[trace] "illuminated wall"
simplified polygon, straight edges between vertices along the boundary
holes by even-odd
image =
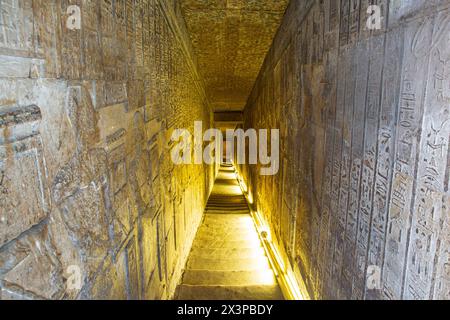
[[[272,233],[286,253],[286,258],[304,283],[312,298],[363,299],[450,299],[450,224],[449,161],[450,113],[449,108],[450,86],[450,29],[448,1],[409,1],[293,0],[248,101],[245,113],[246,128],[281,128],[281,168],[278,176],[259,176],[259,166],[241,166],[240,171],[255,201],[258,210],[271,225]],[[369,31],[367,10],[371,4],[379,5],[382,17],[381,30]]]
[[[183,21],[174,1],[144,0],[72,0],[0,0],[0,299],[75,299],[79,298],[162,299],[170,297],[175,289],[214,178],[214,168],[207,166],[174,166],[170,160],[171,133],[174,128],[192,128],[195,120],[203,121],[205,130],[211,125],[212,115],[195,64]],[[67,11],[70,5],[79,6],[82,19],[80,29],[72,28],[76,11]]]

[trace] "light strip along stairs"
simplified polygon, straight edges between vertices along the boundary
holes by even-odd
[[[207,205],[203,222],[199,229],[191,251],[181,284],[177,288],[176,299],[181,300],[284,300],[281,290],[277,282],[259,238],[249,210],[248,205],[236,178],[234,168],[229,165],[222,165],[213,190]]]

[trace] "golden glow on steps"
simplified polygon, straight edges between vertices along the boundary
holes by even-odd
[[[247,203],[240,186],[235,177],[234,168],[222,166],[207,206],[203,221],[197,233],[181,284],[177,290],[177,298],[183,300],[203,300],[208,299],[233,300],[237,299],[248,300],[279,300],[284,298],[266,251],[263,245]]]
[[[235,174],[244,195],[250,205],[251,215],[261,241],[269,259],[271,266],[274,271],[285,297],[290,300],[310,300],[308,293],[306,291],[302,292],[300,286],[290,265],[284,263],[284,259],[282,258],[281,251],[276,244],[272,237],[269,224],[264,220],[263,215],[256,210],[253,210],[254,200],[250,190],[237,170]]]

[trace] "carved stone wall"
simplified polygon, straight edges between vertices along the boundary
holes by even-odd
[[[192,56],[189,38],[174,1],[151,0],[0,0],[0,299],[84,299],[88,298],[115,299],[161,299],[171,297],[176,286],[214,178],[214,168],[207,166],[174,166],[170,160],[171,133],[174,128],[192,128],[195,120],[203,121],[205,131],[211,123],[212,114]],[[79,6],[81,17],[81,29],[67,28],[76,11],[67,9],[72,5]]]
[[[270,223],[275,237],[283,246],[298,277],[303,279],[312,298],[363,299],[450,299],[450,196],[449,187],[450,165],[450,6],[449,0],[415,1],[321,0],[293,1],[290,5],[283,23],[262,69],[245,111],[246,128],[281,128],[281,173],[272,177],[259,176],[259,166],[240,167],[249,184],[259,210]],[[368,30],[369,5],[380,5],[382,18],[381,30]]]

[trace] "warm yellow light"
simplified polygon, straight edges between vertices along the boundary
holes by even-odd
[[[304,296],[303,296],[299,287],[296,279],[292,271],[289,271],[286,276],[290,289],[292,296],[294,300],[305,300]]]
[[[248,192],[247,197],[248,201],[251,205],[254,204],[253,196],[249,193]]]
[[[301,292],[299,284],[290,266],[285,264],[280,252],[273,241],[269,225],[265,220],[263,215],[259,212],[252,212],[253,228],[255,228],[265,249],[270,264],[274,271],[268,270],[271,272],[263,271],[258,271],[258,277],[261,277],[262,281],[274,281],[273,272],[280,278],[280,283],[282,283],[286,289],[288,297],[287,298],[294,300],[305,300],[305,296]],[[236,170],[236,179],[238,180],[241,191],[245,196],[250,205],[254,205],[254,200],[252,195],[239,173]]]
[[[258,280],[257,282],[262,285],[275,285],[276,283],[276,279],[272,270],[270,269],[262,269],[264,270],[260,270],[256,271],[256,276]]]
[[[229,188],[232,188],[233,194],[240,195],[242,194],[242,191],[240,187],[238,186],[233,186]]]
[[[248,188],[247,186],[240,175],[237,173],[236,172],[237,179],[244,194],[246,194],[248,192]]]
[[[290,296],[289,298],[295,300],[306,300],[302,294],[298,283],[292,270],[286,266],[278,249],[272,240],[271,235],[270,229],[268,225],[264,219],[262,214],[258,212],[252,212],[252,214],[256,227],[264,242],[264,245],[266,248],[270,262],[276,273],[280,276],[280,280],[284,282],[287,290]]]

